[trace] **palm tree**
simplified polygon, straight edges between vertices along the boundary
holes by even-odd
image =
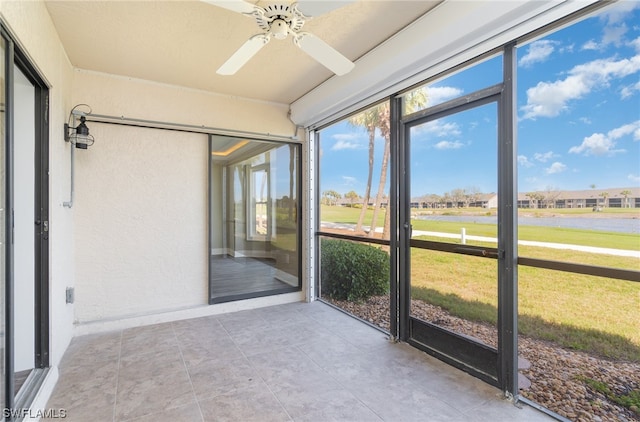
[[[369,165],[367,182],[365,192],[363,199],[363,204],[355,230],[357,232],[361,231],[366,211],[367,211],[370,198],[374,161],[374,154],[375,136],[377,124],[376,120],[378,115],[375,109],[377,107],[373,107],[349,118],[347,122],[353,126],[365,128],[369,136]]]
[[[381,166],[381,169],[379,182],[369,235],[369,237],[374,237],[377,224],[377,219],[383,199],[387,176],[388,164],[390,153],[390,134],[389,103],[387,102],[379,105],[379,124],[378,128],[385,141]],[[383,229],[383,238],[386,238],[389,230],[388,226],[390,222],[389,204],[387,200],[386,214]]]
[[[598,195],[602,197],[603,197],[603,207],[605,207],[605,209],[608,205],[608,202],[607,204],[609,193],[607,192],[603,192]]]
[[[349,200],[350,207],[353,207],[353,202],[359,199],[360,197],[356,192],[352,190],[344,194],[344,198]]]
[[[623,191],[619,193],[624,197],[624,203],[623,208],[627,208],[629,204],[628,203],[628,196],[630,196],[632,192],[629,190],[623,190]]]
[[[389,102],[384,102],[377,107],[378,113],[378,128],[385,141],[385,145],[382,160],[381,170],[376,202],[372,219],[371,229],[369,233],[369,237],[373,237],[375,230],[377,218],[383,197],[387,174],[390,151],[391,128],[390,127],[390,106]],[[403,111],[407,114],[411,113],[425,106],[427,102],[427,96],[425,88],[419,88],[405,95],[403,103],[404,107]],[[390,205],[387,200],[382,237],[386,239],[389,238],[390,224]]]

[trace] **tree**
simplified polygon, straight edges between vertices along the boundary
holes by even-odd
[[[344,194],[344,198],[349,200],[349,203],[352,208],[354,201],[357,201],[360,197],[356,192],[352,190]]]
[[[368,109],[354,116],[347,121],[354,126],[364,127],[369,135],[369,172],[367,186],[363,200],[363,206],[358,223],[355,230],[361,230],[362,225],[367,206],[370,199],[374,158],[374,146],[376,129],[379,131],[385,142],[382,159],[380,178],[377,191],[369,237],[374,236],[380,209],[383,200],[389,163],[391,130],[390,125],[390,103],[387,101]],[[427,100],[426,90],[422,89],[416,89],[404,97],[404,112],[410,113],[421,107],[425,107]],[[387,204],[383,232],[383,237],[387,237],[389,232],[390,222],[389,204]]]
[[[383,200],[384,190],[386,183],[389,156],[390,156],[390,129],[386,129],[389,124],[389,106],[387,101],[384,106],[380,106],[380,110],[381,114],[380,118],[379,127],[385,141],[381,166],[380,178],[374,208],[369,234],[369,237],[374,237],[379,212]],[[386,211],[385,218],[384,228],[387,224],[387,215],[390,219],[390,213]],[[383,238],[385,238],[388,231],[388,229],[383,228]],[[385,209],[389,209],[389,203]],[[386,113],[386,117],[382,115]]]
[[[608,205],[608,199],[609,193],[607,192],[603,192],[599,194],[603,199],[603,207],[607,207]]]
[[[456,189],[453,189],[451,193],[452,198],[454,202],[455,208],[459,208],[461,202],[465,207],[466,193],[464,189],[458,189],[460,188]]]
[[[374,162],[374,156],[375,136],[377,124],[376,120],[378,115],[374,107],[355,115],[348,119],[348,123],[353,126],[364,127],[368,134],[369,138],[369,165],[367,181],[365,192],[363,199],[363,204],[358,221],[356,225],[355,231],[358,232],[362,230],[362,226],[370,199]]]
[[[389,102],[384,102],[379,106],[378,128],[385,141],[385,145],[382,159],[380,179],[372,223],[371,230],[368,236],[373,237],[375,230],[377,215],[381,205],[383,197],[387,174],[390,151],[391,130],[390,123],[390,111]],[[419,88],[408,93],[403,98],[404,113],[408,114],[424,107],[427,103],[427,96],[425,88]],[[388,239],[390,230],[390,205],[387,200],[382,237]]]
[[[555,200],[560,196],[560,192],[551,186],[546,187],[545,204],[545,208],[555,208]]]
[[[327,205],[336,205],[337,201],[341,198],[341,194],[337,192],[334,190],[327,190],[322,193],[323,198],[322,199],[322,203],[326,204]]]
[[[445,192],[442,197],[443,208],[447,208],[448,207],[448,203],[452,202],[451,195],[449,192]]]
[[[479,202],[479,201],[481,197],[481,192],[479,188],[475,186],[472,186],[465,189],[466,192],[467,202],[470,206],[470,204]]]
[[[525,196],[529,197],[535,204],[535,207],[531,207],[534,208],[539,208],[540,206],[543,202],[545,198],[545,197],[544,193],[540,192],[531,192],[526,194]]]
[[[629,190],[623,190],[623,191],[619,193],[624,197],[624,201],[623,208],[625,208],[630,207],[628,203],[628,196],[630,196],[632,192]]]

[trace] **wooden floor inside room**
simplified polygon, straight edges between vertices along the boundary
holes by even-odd
[[[211,260],[212,298],[243,294],[248,294],[281,289],[286,288],[291,288],[292,286],[276,278],[275,260],[271,259],[240,257],[232,257],[228,255],[211,256]]]

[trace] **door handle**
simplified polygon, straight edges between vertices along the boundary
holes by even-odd
[[[408,237],[411,238],[412,236],[412,225],[406,222],[404,224],[404,228],[408,233]]]
[[[35,223],[36,226],[38,226],[42,225],[43,227],[43,232],[48,232],[49,228],[48,221],[46,221],[36,220]]]

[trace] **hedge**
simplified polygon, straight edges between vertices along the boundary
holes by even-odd
[[[337,300],[362,301],[372,296],[386,294],[389,290],[389,255],[379,248],[356,242],[323,238],[321,242],[321,294]]]

